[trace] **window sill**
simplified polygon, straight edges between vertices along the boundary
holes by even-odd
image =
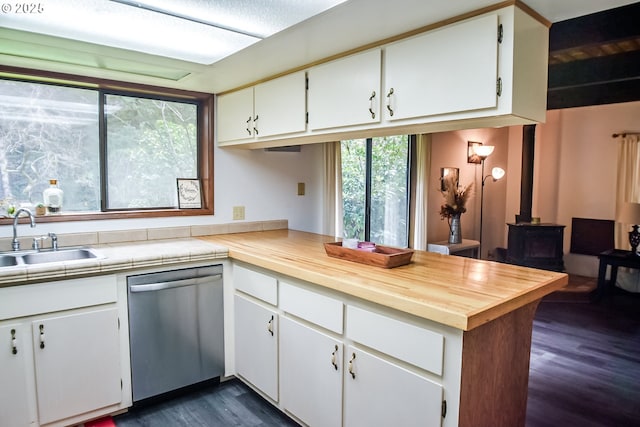
[[[213,215],[213,209],[209,208],[203,208],[201,209],[173,209],[151,210],[141,210],[108,212],[68,212],[55,215],[48,215],[36,216],[36,223],[64,222],[77,221],[86,221],[116,219],[151,218],[160,217],[178,217],[208,215]],[[13,223],[14,218],[10,217],[2,217],[0,220],[0,225],[9,225]],[[27,216],[21,216],[19,222],[28,222]]]

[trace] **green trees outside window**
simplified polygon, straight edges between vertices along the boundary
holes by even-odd
[[[343,223],[345,237],[392,246],[401,247],[408,247],[410,137],[405,135],[341,141],[343,205],[344,214]]]
[[[56,179],[64,192],[63,212],[95,212],[119,210],[177,208],[176,178],[198,178],[199,155],[198,134],[198,102],[109,92],[101,90],[14,80],[0,80],[0,200],[13,205],[28,204],[35,205],[42,202],[42,192],[48,185],[49,179]]]

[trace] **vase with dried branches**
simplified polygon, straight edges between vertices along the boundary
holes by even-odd
[[[441,191],[445,202],[441,206],[440,213],[441,219],[447,219],[450,231],[448,242],[454,244],[462,242],[462,237],[460,222],[460,218],[462,213],[466,212],[466,205],[473,194],[473,182],[466,186],[459,186],[456,181],[455,177],[444,176],[443,183],[444,190]]]

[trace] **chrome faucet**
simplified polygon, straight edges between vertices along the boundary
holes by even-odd
[[[17,227],[20,213],[25,212],[30,218],[30,227],[33,228],[36,226],[35,217],[29,209],[24,208],[20,208],[15,212],[15,216],[13,222],[13,234],[12,247],[13,251],[20,251],[20,243],[17,237]]]

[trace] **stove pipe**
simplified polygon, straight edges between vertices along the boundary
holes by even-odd
[[[535,124],[531,125],[523,125],[523,131],[522,154],[521,183],[520,202],[520,213],[516,217],[516,223],[531,223],[532,214],[533,182],[534,159],[535,139]]]

